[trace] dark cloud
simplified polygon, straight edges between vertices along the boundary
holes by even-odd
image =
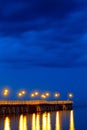
[[[0,59],[1,63],[7,63],[13,66],[18,67],[27,67],[31,65],[49,67],[69,67],[87,65],[87,2],[84,0],[82,1],[74,0],[68,1],[70,0],[50,0],[52,1],[47,0],[41,1],[42,0],[27,1],[29,0],[22,1],[24,0],[18,1],[20,0],[14,1],[7,1],[3,0],[5,1],[0,2]]]

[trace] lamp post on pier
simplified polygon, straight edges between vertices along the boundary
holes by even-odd
[[[60,96],[60,93],[55,93],[54,96],[57,100]]]
[[[25,96],[26,95],[26,91],[24,90],[20,91],[19,91],[17,95],[18,95],[19,98],[21,98]]]
[[[73,94],[71,93],[70,94],[69,92],[68,97],[70,101],[73,97]]]
[[[7,98],[9,96],[10,90],[8,88],[4,88],[2,92],[2,96],[5,98]]]

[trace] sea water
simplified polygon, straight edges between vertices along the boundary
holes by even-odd
[[[47,112],[39,113],[35,113],[29,114],[31,113],[26,114],[14,115],[0,115],[0,130],[87,130],[86,126],[87,124],[87,108],[85,107],[79,107],[77,108],[72,109],[74,110],[67,111],[63,111]]]

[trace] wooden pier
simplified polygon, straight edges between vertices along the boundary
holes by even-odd
[[[68,100],[60,101],[53,101],[37,100],[23,100],[25,101],[19,100],[11,100],[13,101],[9,100],[0,100],[0,114],[15,114],[30,113],[40,112],[51,111],[60,111],[64,110],[68,111],[66,110],[71,110],[73,109],[72,104],[73,106],[73,102]]]

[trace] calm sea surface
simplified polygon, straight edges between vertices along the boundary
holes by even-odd
[[[64,111],[48,112],[40,113],[34,114],[36,113],[30,114],[25,114],[27,115],[23,114],[19,115],[0,116],[0,130],[87,130],[86,126],[87,124],[87,108],[75,108],[74,110],[68,111]]]

